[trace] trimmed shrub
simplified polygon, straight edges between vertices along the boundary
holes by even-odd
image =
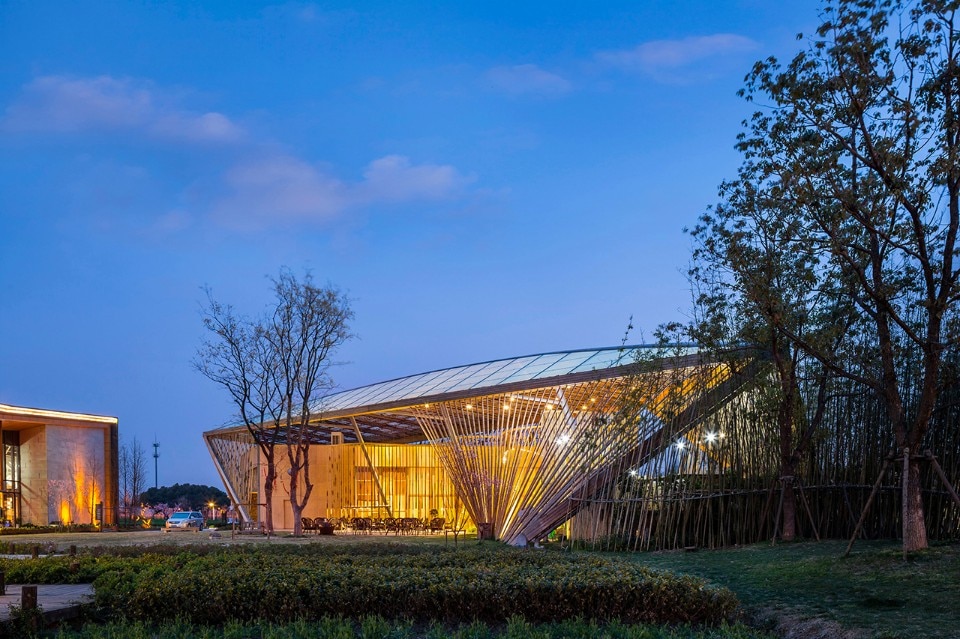
[[[514,616],[537,622],[575,618],[618,619],[631,623],[715,623],[731,618],[739,604],[730,590],[708,586],[702,579],[650,570],[627,561],[587,556],[480,547],[467,550],[419,550],[411,553],[381,554],[380,549],[341,548],[338,553],[296,553],[259,549],[205,554],[151,555],[123,561],[105,560],[94,583],[98,604],[131,619],[158,621],[175,616],[197,624],[221,624],[231,620],[287,622],[300,618],[317,619],[326,616],[356,617],[376,613],[386,618],[454,622],[469,620],[500,623]]]

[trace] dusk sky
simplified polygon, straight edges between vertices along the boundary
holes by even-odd
[[[334,375],[341,389],[440,368],[517,355],[618,344],[633,315],[631,342],[644,342],[659,323],[685,319],[691,299],[685,276],[691,241],[683,232],[716,198],[717,187],[740,164],[734,141],[752,107],[735,94],[754,61],[771,55],[789,59],[819,21],[813,0],[533,2],[342,2],[271,4],[248,2],[61,2],[0,0],[0,403],[119,416],[121,439],[160,443],[159,482],[219,483],[200,433],[232,421],[235,411],[225,393],[190,366],[204,332],[199,313],[205,284],[223,301],[255,314],[271,299],[268,278],[285,266],[341,288],[353,298],[355,338],[340,351]]]

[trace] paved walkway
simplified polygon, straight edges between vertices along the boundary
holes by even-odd
[[[59,618],[70,615],[76,609],[79,604],[91,601],[94,593],[92,584],[65,584],[61,585],[37,585],[38,604],[42,609],[45,616],[55,616]],[[10,620],[10,606],[21,604],[22,584],[7,584],[5,589],[6,593],[0,597],[0,621]]]

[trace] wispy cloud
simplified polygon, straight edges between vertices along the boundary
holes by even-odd
[[[484,76],[486,81],[493,89],[515,95],[526,94],[547,95],[545,96],[560,95],[569,92],[573,86],[568,80],[558,74],[547,71],[534,64],[522,64],[509,66],[499,66],[488,70]]]
[[[16,100],[8,106],[0,120],[0,127],[11,132],[81,133],[86,132],[125,132],[178,142],[219,143],[236,142],[244,136],[244,130],[220,112],[198,113],[183,109],[148,83],[109,76],[84,78],[54,75],[38,77],[25,86]]]
[[[216,202],[212,210],[218,221],[236,228],[257,228],[279,224],[285,226],[303,221],[322,222],[333,219],[345,209],[349,199],[346,185],[313,165],[298,158],[286,155],[268,156],[240,163],[226,171],[223,181],[228,194]]]
[[[40,76],[24,86],[13,102],[0,114],[0,132],[63,137],[82,134],[126,136],[143,153],[155,153],[150,144],[158,140],[174,143],[195,166],[202,166],[201,173],[180,186],[180,193],[155,193],[162,180],[151,180],[149,174],[136,181],[121,175],[108,158],[99,163],[108,168],[91,176],[84,184],[95,183],[97,198],[86,197],[87,211],[98,210],[108,222],[121,211],[126,223],[100,225],[107,229],[139,225],[145,233],[168,234],[191,228],[208,219],[221,226],[244,230],[326,224],[354,211],[412,203],[436,202],[468,196],[475,178],[448,164],[418,163],[401,154],[386,155],[370,161],[354,179],[339,177],[343,172],[285,150],[282,142],[245,130],[226,114],[185,109],[172,93],[143,80],[105,76],[82,78],[58,75]],[[101,198],[121,193],[126,201],[144,203],[140,212],[115,204],[98,204]],[[145,213],[161,199],[177,204],[153,214]],[[130,197],[130,190],[142,189],[142,197]],[[216,153],[210,153],[211,143],[216,143]]]
[[[450,165],[415,164],[406,156],[390,155],[374,160],[367,165],[360,180],[346,181],[332,175],[328,170],[289,155],[276,155],[243,162],[229,169],[223,179],[228,192],[213,205],[214,217],[225,225],[241,229],[256,229],[275,225],[286,226],[304,223],[321,224],[329,222],[345,214],[368,206],[441,200],[456,197],[475,179],[471,176],[466,176]]]
[[[656,40],[643,43],[631,49],[596,53],[596,59],[603,64],[627,71],[653,74],[676,71],[696,64],[751,52],[760,46],[756,41],[741,35],[726,33],[703,36],[696,36],[673,40]]]
[[[366,200],[376,202],[403,202],[421,200],[437,200],[450,198],[460,193],[469,184],[474,181],[475,177],[463,175],[450,165],[425,164],[415,165],[406,157],[398,155],[389,155],[370,162],[363,174],[364,181],[358,185],[357,192],[361,201]]]

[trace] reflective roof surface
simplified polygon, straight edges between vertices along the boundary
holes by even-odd
[[[417,399],[463,391],[478,391],[503,385],[608,369],[633,364],[639,360],[643,351],[657,351],[658,346],[633,345],[596,349],[556,352],[497,360],[428,372],[378,383],[332,394],[323,398],[317,408],[326,413],[407,400],[414,404]],[[671,350],[670,354],[682,356],[695,354],[699,349],[693,345]]]

